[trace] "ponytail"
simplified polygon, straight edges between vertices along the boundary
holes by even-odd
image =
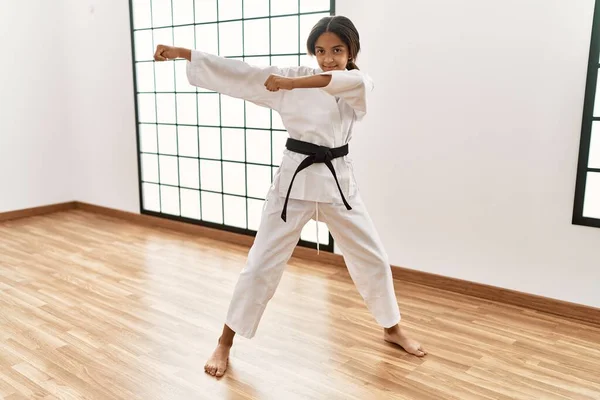
[[[353,62],[355,61],[349,60],[346,67],[347,70],[355,70],[353,69],[359,70],[358,66]]]

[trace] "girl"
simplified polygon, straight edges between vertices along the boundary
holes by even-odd
[[[300,237],[302,228],[312,218],[322,218],[342,252],[351,276],[372,315],[384,330],[384,340],[398,345],[417,357],[427,354],[419,343],[409,338],[399,326],[401,318],[395,295],[390,265],[385,251],[364,205],[354,179],[351,162],[346,156],[354,124],[365,116],[367,109],[366,95],[374,88],[370,78],[359,70],[355,63],[360,48],[359,35],[351,20],[342,16],[322,18],[312,29],[307,42],[308,53],[316,57],[320,70],[307,67],[255,67],[238,60],[227,59],[199,51],[162,45],[156,46],[155,61],[162,61],[180,58],[187,58],[187,76],[190,84],[270,108],[278,112],[290,136],[278,171],[267,195],[258,232],[234,291],[223,330],[216,349],[204,367],[207,373],[219,377],[226,371],[231,345],[236,334],[251,339],[254,335],[268,302],[274,294],[286,265]]]

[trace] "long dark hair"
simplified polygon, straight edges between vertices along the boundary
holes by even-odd
[[[347,70],[359,69],[355,63],[356,58],[360,50],[360,39],[358,31],[350,19],[343,16],[331,16],[322,18],[312,29],[307,40],[307,47],[308,53],[314,56],[315,54],[315,45],[317,40],[323,33],[330,32],[336,34],[345,44],[349,48],[350,58],[347,65]]]

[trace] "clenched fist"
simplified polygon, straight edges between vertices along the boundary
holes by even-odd
[[[275,92],[281,89],[284,90],[293,90],[293,79],[273,74],[271,74],[264,84],[267,90]]]
[[[178,48],[171,46],[161,45],[159,44],[156,49],[154,56],[155,61],[166,61],[178,58],[180,57],[179,53]]]

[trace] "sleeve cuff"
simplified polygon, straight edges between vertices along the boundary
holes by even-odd
[[[191,53],[190,62],[194,63],[201,59],[203,54],[202,53],[201,51],[197,50],[191,50]]]
[[[331,71],[322,72],[321,75],[328,75],[332,77],[328,85],[322,88],[322,89],[333,95],[355,89],[365,84],[365,80],[363,74],[355,70],[348,71],[346,70],[337,70]]]

